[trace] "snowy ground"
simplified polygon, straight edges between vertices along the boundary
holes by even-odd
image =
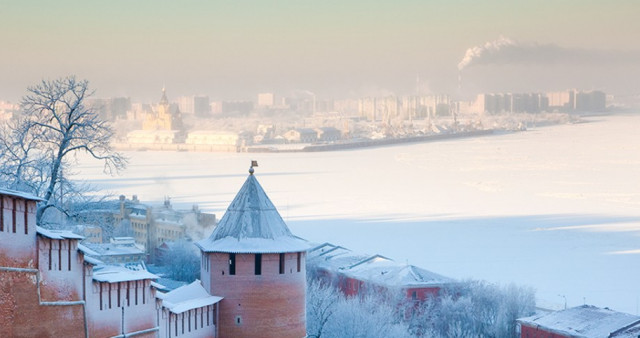
[[[258,160],[257,177],[295,234],[315,242],[330,241],[362,252],[377,253],[455,278],[471,278],[533,286],[537,291],[540,306],[554,308],[573,306],[588,303],[638,315],[640,298],[640,115],[591,117],[588,123],[547,127],[520,133],[428,143],[324,153],[257,154],[140,152],[127,154],[130,158],[129,168],[119,177],[103,176],[97,162],[81,161],[79,177],[115,194],[138,195],[142,201],[159,202],[168,195],[174,205],[187,208],[196,203],[203,209],[221,215],[245,179],[251,158]]]

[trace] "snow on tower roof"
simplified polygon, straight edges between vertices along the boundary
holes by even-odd
[[[192,283],[178,288],[167,293],[158,292],[156,297],[162,299],[164,307],[177,314],[193,309],[214,304],[223,299],[222,297],[214,296],[211,295],[204,289],[199,280],[197,280]]]
[[[560,311],[518,319],[518,323],[539,328],[550,332],[565,335],[590,338],[603,337],[608,337],[611,333],[638,322],[640,317],[625,313],[613,311],[607,308],[602,309],[594,306],[584,305]]]
[[[201,250],[207,252],[254,253],[278,253],[306,251],[309,247],[307,241],[293,235],[255,177],[251,173],[239,191],[210,237],[196,243]]]

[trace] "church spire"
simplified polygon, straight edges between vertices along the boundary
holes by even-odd
[[[162,105],[168,105],[169,103],[169,102],[166,95],[166,90],[164,86],[163,85],[162,91],[162,95],[159,104]]]

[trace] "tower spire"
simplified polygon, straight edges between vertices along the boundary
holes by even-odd
[[[166,94],[166,90],[164,84],[162,90],[162,95],[159,104],[162,105],[168,105],[169,103]]]

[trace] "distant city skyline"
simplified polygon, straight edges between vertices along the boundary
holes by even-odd
[[[362,1],[337,2],[283,1],[272,3],[256,1],[226,2],[190,1],[186,2],[152,1],[90,3],[64,0],[53,2],[39,1],[1,2],[3,19],[0,23],[0,98],[16,102],[26,93],[26,87],[42,80],[73,74],[89,80],[98,97],[134,97],[146,102],[155,102],[163,85],[172,98],[189,95],[207,95],[213,100],[255,99],[257,93],[272,92],[280,95],[300,91],[326,98],[358,97],[378,94],[447,93],[461,98],[483,92],[520,92],[561,90],[572,88],[604,90],[615,95],[640,94],[640,23],[635,17],[640,10],[640,3],[626,0],[603,1],[579,0],[545,1],[409,1],[382,2]]]

